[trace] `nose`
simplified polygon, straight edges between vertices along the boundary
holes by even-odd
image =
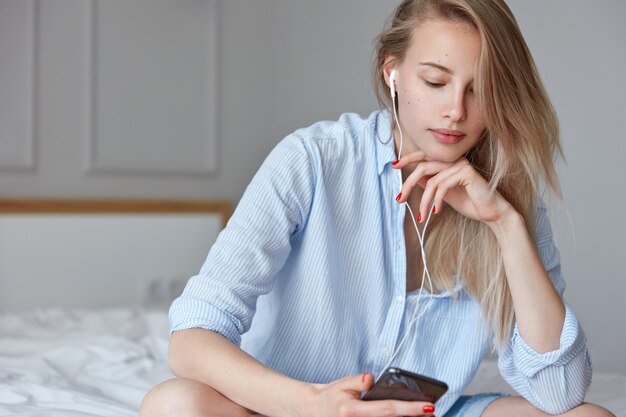
[[[466,99],[465,92],[461,91],[458,92],[452,91],[447,99],[444,116],[449,118],[455,122],[464,120],[466,117],[466,105],[465,101]]]

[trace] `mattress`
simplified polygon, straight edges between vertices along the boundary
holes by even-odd
[[[172,377],[167,367],[168,324],[166,312],[127,308],[128,309],[83,310],[41,309],[16,313],[0,312],[0,416],[84,417],[93,416],[136,416],[143,396],[154,385]],[[626,375],[595,374],[586,400],[604,405],[619,417],[626,417]],[[498,374],[495,360],[485,360],[467,392],[512,392]]]

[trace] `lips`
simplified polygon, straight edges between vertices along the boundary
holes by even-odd
[[[460,142],[466,135],[462,132],[456,130],[444,129],[430,129],[430,131],[437,140],[442,143],[447,144],[455,144]]]

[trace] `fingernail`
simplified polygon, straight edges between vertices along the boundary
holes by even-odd
[[[364,382],[365,384],[366,376],[367,378],[367,373],[363,373],[361,380],[363,384]]]
[[[418,213],[417,221],[420,222],[421,222],[421,213]]]
[[[399,193],[397,197],[396,196],[396,201],[400,201],[400,200],[402,197],[402,193]]]
[[[392,166],[394,166],[394,167],[398,165],[399,164],[399,160],[395,160],[397,161],[392,162]]]
[[[426,405],[425,407],[424,405],[423,411],[426,413],[433,413],[435,411],[435,407],[431,405]]]
[[[436,206],[433,206],[432,213],[435,214],[436,212]]]

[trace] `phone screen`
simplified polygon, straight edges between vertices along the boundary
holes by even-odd
[[[426,401],[434,403],[447,391],[448,387],[445,383],[422,375],[416,374],[397,368],[389,368],[378,380],[374,386],[363,396],[362,400],[373,400],[394,399],[408,401]]]

